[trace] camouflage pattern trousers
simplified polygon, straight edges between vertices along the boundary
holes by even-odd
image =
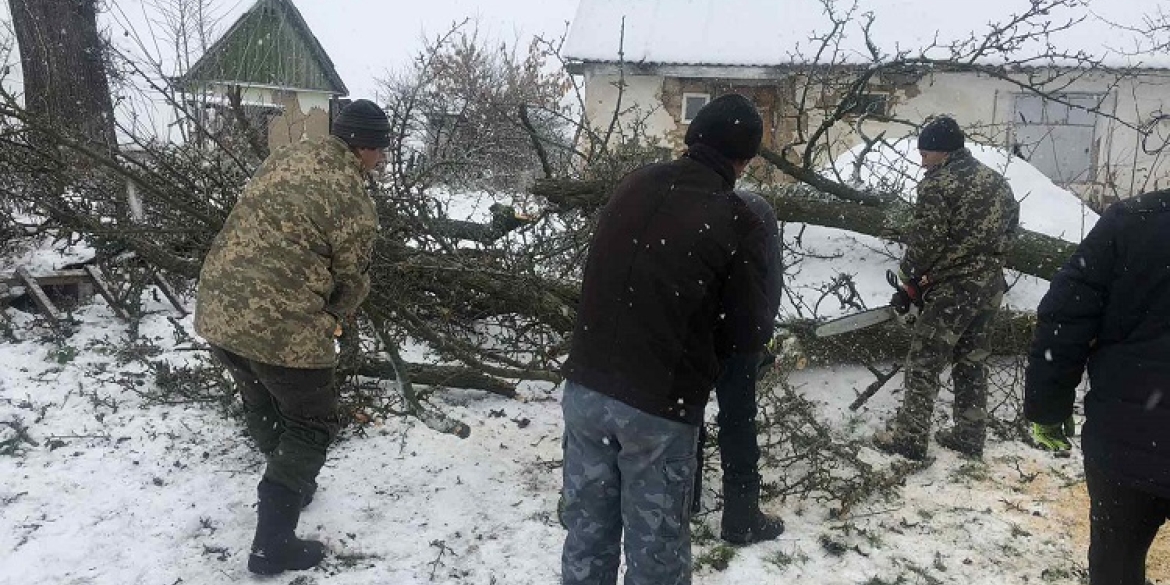
[[[942,283],[930,289],[930,298],[913,325],[911,345],[904,369],[905,394],[895,421],[895,429],[902,440],[916,443],[925,448],[931,427],[934,402],[939,391],[940,377],[947,366],[951,364],[954,396],[953,413],[956,439],[965,443],[982,445],[986,434],[987,381],[987,360],[990,356],[990,341],[991,327],[1003,296],[1003,277],[999,270],[986,276]]]
[[[617,581],[623,532],[626,564],[625,585],[686,585],[691,583],[690,512],[699,428],[646,413],[568,380],[564,387],[563,409],[565,425],[563,482],[564,520],[568,531],[562,555],[562,584],[567,585],[614,585]]]
[[[246,427],[250,436],[267,459],[264,477],[303,495],[311,495],[317,490],[316,478],[325,461],[327,449],[340,430],[337,395],[332,383],[333,369],[297,369],[271,365],[253,361],[213,345],[211,352],[228,370],[239,388],[244,406]]]

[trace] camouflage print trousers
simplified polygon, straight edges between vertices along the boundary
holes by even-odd
[[[568,380],[564,390],[564,520],[568,531],[562,555],[562,584],[567,585],[614,585],[617,581],[622,539],[624,530],[626,569],[624,585],[687,585],[691,583],[690,512],[699,427],[653,416]]]
[[[1003,280],[1001,272],[983,277],[943,283],[931,289],[930,298],[914,323],[910,350],[905,365],[905,393],[894,426],[901,440],[920,444],[924,449],[928,440],[934,404],[940,385],[940,376],[948,365],[952,366],[952,378],[954,389],[953,417],[955,425],[955,438],[966,443],[982,445],[985,437],[987,396],[987,360],[990,355],[990,339],[991,327],[1003,296]]]
[[[327,449],[340,430],[337,393],[332,384],[333,369],[297,369],[265,364],[248,359],[213,345],[212,354],[228,369],[241,393],[247,431],[267,460],[264,477],[303,495],[312,495],[317,489],[316,478],[325,461]]]

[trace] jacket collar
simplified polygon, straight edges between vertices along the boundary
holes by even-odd
[[[929,169],[925,174],[926,176],[930,176],[955,163],[973,158],[973,155],[969,149],[964,147],[949,154],[943,162],[938,166],[932,169]]]
[[[713,170],[722,177],[728,188],[734,187],[736,180],[736,175],[730,160],[717,150],[704,144],[692,144],[683,157],[691,159]]]
[[[331,142],[332,146],[341,150],[345,153],[354,171],[364,178],[367,176],[364,171],[360,160],[345,141],[333,135],[328,135],[327,140]]]

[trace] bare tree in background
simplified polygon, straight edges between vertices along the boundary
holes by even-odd
[[[150,0],[146,3],[153,8],[157,17],[151,23],[161,31],[161,35],[154,35],[156,39],[160,37],[168,43],[170,54],[174,56],[175,63],[170,75],[177,76],[189,70],[195,61],[207,51],[214,41],[220,21],[217,3],[212,0]],[[157,55],[162,53],[160,46]]]

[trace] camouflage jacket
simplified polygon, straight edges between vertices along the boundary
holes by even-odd
[[[951,154],[942,165],[928,171],[917,187],[917,200],[907,232],[907,246],[900,268],[904,280],[926,276],[930,282],[937,283],[966,278],[984,278],[1003,268],[1006,249],[1018,226],[1019,206],[1006,179],[1000,174],[978,161],[966,148]]]
[[[209,342],[244,357],[267,364],[308,369],[333,367],[336,362],[333,333],[340,319],[355,311],[368,294],[370,283],[367,272],[378,225],[374,203],[367,193],[360,162],[340,139],[329,137],[287,146],[272,153],[249,182],[212,245],[202,267],[198,289],[195,322],[197,332]]]

